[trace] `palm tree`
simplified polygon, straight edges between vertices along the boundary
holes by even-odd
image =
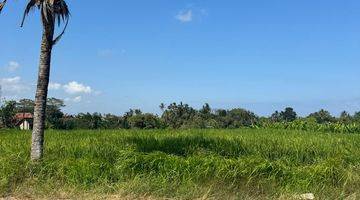
[[[60,40],[66,29],[70,15],[68,7],[64,0],[29,0],[24,12],[24,14],[21,26],[23,26],[26,17],[32,9],[37,8],[41,13],[42,26],[43,30],[40,57],[38,79],[36,93],[35,97],[34,120],[32,136],[31,153],[31,159],[34,161],[40,160],[43,155],[45,120],[46,107],[50,72],[51,54],[53,46]],[[61,22],[65,23],[64,28],[58,37],[54,37],[54,32],[56,23],[60,26]],[[1,12],[8,0],[4,0],[0,5],[0,12]]]

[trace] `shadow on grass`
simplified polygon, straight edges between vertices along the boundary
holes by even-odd
[[[321,160],[325,160],[333,157],[332,151],[321,146],[316,146],[309,143],[298,145],[296,149],[293,145],[284,145],[292,141],[285,141],[267,138],[243,140],[240,138],[234,138],[230,139],[217,137],[207,137],[199,135],[201,136],[163,137],[159,138],[154,136],[140,137],[136,136],[126,137],[125,142],[135,146],[136,151],[145,153],[162,152],[167,154],[185,157],[196,155],[214,155],[226,158],[237,158],[249,156],[257,156],[272,161],[280,159],[286,160],[294,164],[305,165],[313,164]],[[343,154],[337,154],[341,156]]]
[[[136,150],[140,152],[149,153],[159,151],[164,153],[169,154],[180,156],[187,156],[199,153],[208,154],[215,154],[227,157],[231,157],[249,154],[249,150],[243,141],[234,139],[233,140],[229,140],[221,138],[210,138],[199,136],[173,137],[168,137],[158,138],[149,136],[147,137],[126,137],[125,142],[135,145]]]

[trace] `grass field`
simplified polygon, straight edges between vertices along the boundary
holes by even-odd
[[[349,196],[360,195],[360,134],[332,134],[278,130],[238,129],[240,130],[154,130],[146,131],[136,130],[96,131],[46,131],[46,155],[42,163],[33,164],[29,161],[30,133],[11,130],[0,130],[0,196],[27,197],[39,198],[43,197],[66,198],[140,198],[151,199],[164,198],[187,199],[201,198],[206,199],[289,199],[298,194],[313,192],[318,199],[344,199]]]

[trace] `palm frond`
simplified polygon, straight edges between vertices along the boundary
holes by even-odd
[[[30,0],[25,9],[22,20],[21,25],[22,28],[24,24],[24,22],[26,17],[29,13],[37,4],[37,0]]]
[[[55,45],[61,38],[64,34],[67,28],[70,16],[70,12],[66,3],[64,0],[54,0],[53,8],[54,20],[57,21],[58,25],[59,27],[61,23],[61,22],[65,22],[65,25],[61,33],[54,39],[53,44]]]
[[[61,38],[64,34],[67,28],[70,16],[70,12],[66,3],[64,0],[30,0],[25,9],[22,21],[21,26],[22,27],[27,16],[31,10],[37,6],[41,13],[42,19],[45,22],[50,23],[55,25],[56,23],[59,27],[63,21],[65,24],[63,29],[59,35],[53,40],[53,44],[55,45]],[[5,2],[8,0],[4,0]]]
[[[7,1],[8,0],[2,0],[4,1],[0,3],[0,14],[5,5]]]
[[[54,45],[59,41],[64,34],[67,28],[69,20],[69,18],[66,18],[65,23],[65,25],[61,33],[54,39],[53,44]]]

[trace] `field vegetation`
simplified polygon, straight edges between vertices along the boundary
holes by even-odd
[[[115,195],[134,197],[189,199],[199,198],[208,199],[292,199],[296,195],[311,192],[319,199],[343,199],[357,194],[360,190],[360,135],[277,129],[225,129],[154,130],[85,130],[63,131],[49,130],[46,134],[45,156],[41,162],[37,164],[30,161],[30,132],[22,132],[15,130],[0,130],[0,196],[31,197],[55,197],[68,198],[84,196],[94,198]]]

